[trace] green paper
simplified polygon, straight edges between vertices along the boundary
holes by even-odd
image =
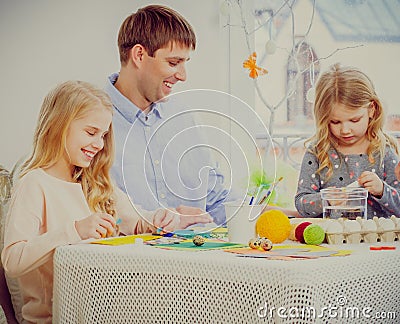
[[[197,246],[190,240],[187,241],[184,241],[177,244],[172,245],[168,244],[160,244],[152,245],[155,247],[168,249],[179,250],[201,251],[208,250],[222,249],[231,248],[231,249],[236,248],[241,248],[247,246],[243,244],[224,242],[213,242],[207,241],[202,245],[201,246]]]

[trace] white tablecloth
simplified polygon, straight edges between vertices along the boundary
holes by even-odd
[[[342,257],[325,257],[309,260],[282,261],[239,257],[223,251],[189,252],[163,250],[148,246],[138,248],[133,245],[113,246],[82,244],[56,248],[54,260],[54,323],[346,323],[400,323],[400,244],[396,242],[396,251],[369,251],[369,245],[340,246],[354,250],[353,255]],[[377,317],[387,317],[382,320]]]

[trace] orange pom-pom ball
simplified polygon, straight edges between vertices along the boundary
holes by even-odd
[[[273,243],[280,243],[286,240],[289,236],[291,229],[291,225],[289,219],[286,214],[279,210],[268,210],[259,216],[256,223],[256,233],[261,237],[265,237],[269,239]]]
[[[298,225],[299,224],[294,223],[296,224],[292,224],[291,222],[291,229],[288,239],[294,241],[296,241],[297,240],[295,236],[295,232]]]

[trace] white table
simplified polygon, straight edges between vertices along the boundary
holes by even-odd
[[[136,249],[133,245],[117,246],[108,246],[91,244],[57,247],[54,258],[54,323],[328,323],[400,323],[400,244],[395,242],[396,251],[369,251],[369,245],[343,246],[355,250],[351,256],[339,257],[327,257],[310,260],[282,261],[239,257],[223,251],[189,252],[163,250],[148,246]],[[376,314],[391,317],[397,315],[395,319],[376,320]],[[323,318],[317,318],[324,307],[332,310],[330,315],[326,309]],[[297,313],[304,314],[303,318],[290,318]],[[272,313],[265,314],[265,304]],[[354,319],[358,311],[360,319]],[[335,310],[338,315],[333,318]]]

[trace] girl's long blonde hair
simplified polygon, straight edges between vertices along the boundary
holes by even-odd
[[[50,167],[64,156],[65,150],[66,137],[70,125],[73,120],[81,118],[90,110],[95,108],[113,111],[111,100],[105,92],[86,82],[78,81],[68,81],[59,85],[49,92],[42,104],[36,129],[34,134],[33,151],[31,155],[21,167],[21,177],[33,169]],[[110,177],[110,169],[113,163],[114,151],[114,142],[111,124],[109,131],[104,137],[104,148],[97,153],[87,168],[75,167],[73,174],[73,179],[81,184],[82,188],[90,209],[94,212],[105,212],[115,216],[113,200],[113,186]]]
[[[320,163],[317,173],[327,167],[327,175],[328,179],[332,175],[333,167],[331,162],[327,153],[329,149],[336,146],[336,142],[330,131],[329,125],[331,112],[335,104],[341,104],[351,109],[358,109],[362,107],[375,107],[374,117],[370,118],[366,135],[370,143],[367,153],[372,164],[377,156],[383,161],[386,146],[392,147],[398,155],[399,150],[395,139],[383,131],[384,117],[383,107],[376,93],[372,82],[367,75],[355,68],[351,67],[344,67],[337,63],[330,67],[330,69],[321,75],[316,85],[316,92],[314,106],[314,114],[316,126],[316,133],[306,143],[312,142],[313,146],[311,152],[315,154]]]

